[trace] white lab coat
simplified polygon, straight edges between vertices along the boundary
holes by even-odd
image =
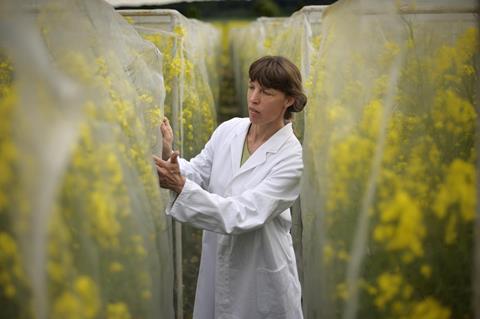
[[[254,319],[261,318],[284,319],[303,319],[301,307],[301,293],[292,241],[289,231],[291,226],[290,207],[299,195],[299,184],[303,167],[301,145],[293,133],[292,124],[287,124],[256,150],[240,168],[242,148],[250,122],[249,118],[235,118],[220,125],[200,154],[188,162],[180,158],[181,173],[188,178],[182,191],[167,207],[167,213],[176,219],[204,230],[202,252],[193,317],[197,319]]]

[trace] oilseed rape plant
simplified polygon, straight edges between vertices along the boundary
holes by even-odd
[[[214,43],[219,41],[213,41],[208,44],[195,40],[195,34],[201,33],[206,37],[209,30],[203,30],[208,27],[199,22],[191,21],[173,14],[172,19],[178,22],[172,26],[168,25],[162,27],[170,30],[158,28],[145,27],[138,23],[132,22],[144,39],[154,44],[163,55],[163,70],[166,94],[165,101],[165,114],[170,120],[174,133],[175,146],[184,158],[190,158],[200,152],[216,125],[216,103],[218,103],[218,82],[215,56],[218,56],[218,52],[210,52],[215,50]],[[164,13],[170,16],[168,12]]]
[[[46,5],[39,5],[33,24],[21,30],[31,37],[40,29],[37,47],[28,58],[39,63],[32,68],[16,67],[30,64],[23,54],[17,54],[21,44],[13,41],[9,57],[2,55],[0,59],[1,150],[0,169],[6,172],[0,179],[0,247],[0,285],[2,314],[16,318],[157,318],[162,315],[170,316],[173,312],[171,266],[165,257],[171,254],[168,242],[168,224],[161,209],[165,207],[166,194],[160,191],[151,156],[162,152],[158,127],[163,117],[164,92],[161,58],[154,46],[144,40],[108,5],[99,1],[82,4],[71,1],[51,1]],[[72,90],[61,89],[66,78],[72,86]],[[61,126],[63,135],[50,133]],[[123,37],[116,36],[111,30],[119,31]],[[79,27],[82,31],[82,36],[75,32]],[[45,79],[36,85],[37,77]]]
[[[473,224],[476,204],[476,162],[475,135],[478,106],[474,105],[474,85],[479,80],[473,70],[478,63],[478,31],[472,15],[467,14],[453,25],[447,37],[440,25],[419,14],[414,17],[391,12],[365,15],[351,2],[345,1],[332,8],[324,18],[325,37],[315,59],[317,65],[308,82],[312,86],[305,128],[304,153],[306,172],[302,194],[302,213],[304,217],[305,295],[307,316],[335,318],[440,318],[471,318]],[[355,28],[356,22],[363,27],[349,34],[345,30]],[[347,44],[352,50],[338,54]],[[376,37],[380,29],[383,37]]]

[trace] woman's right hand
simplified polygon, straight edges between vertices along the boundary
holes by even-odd
[[[169,121],[167,117],[164,117],[164,118],[160,126],[160,129],[163,137],[162,154],[162,159],[166,161],[167,160],[169,159],[173,151],[173,146],[172,148],[173,140],[173,131],[170,125]]]

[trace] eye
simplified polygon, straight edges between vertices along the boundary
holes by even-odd
[[[271,96],[273,95],[273,92],[271,90],[267,89],[262,89],[262,93],[266,95]]]

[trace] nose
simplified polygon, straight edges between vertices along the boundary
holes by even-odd
[[[255,104],[259,102],[260,98],[259,90],[256,88],[254,89],[249,89],[248,92],[248,98],[249,102],[253,103]]]

